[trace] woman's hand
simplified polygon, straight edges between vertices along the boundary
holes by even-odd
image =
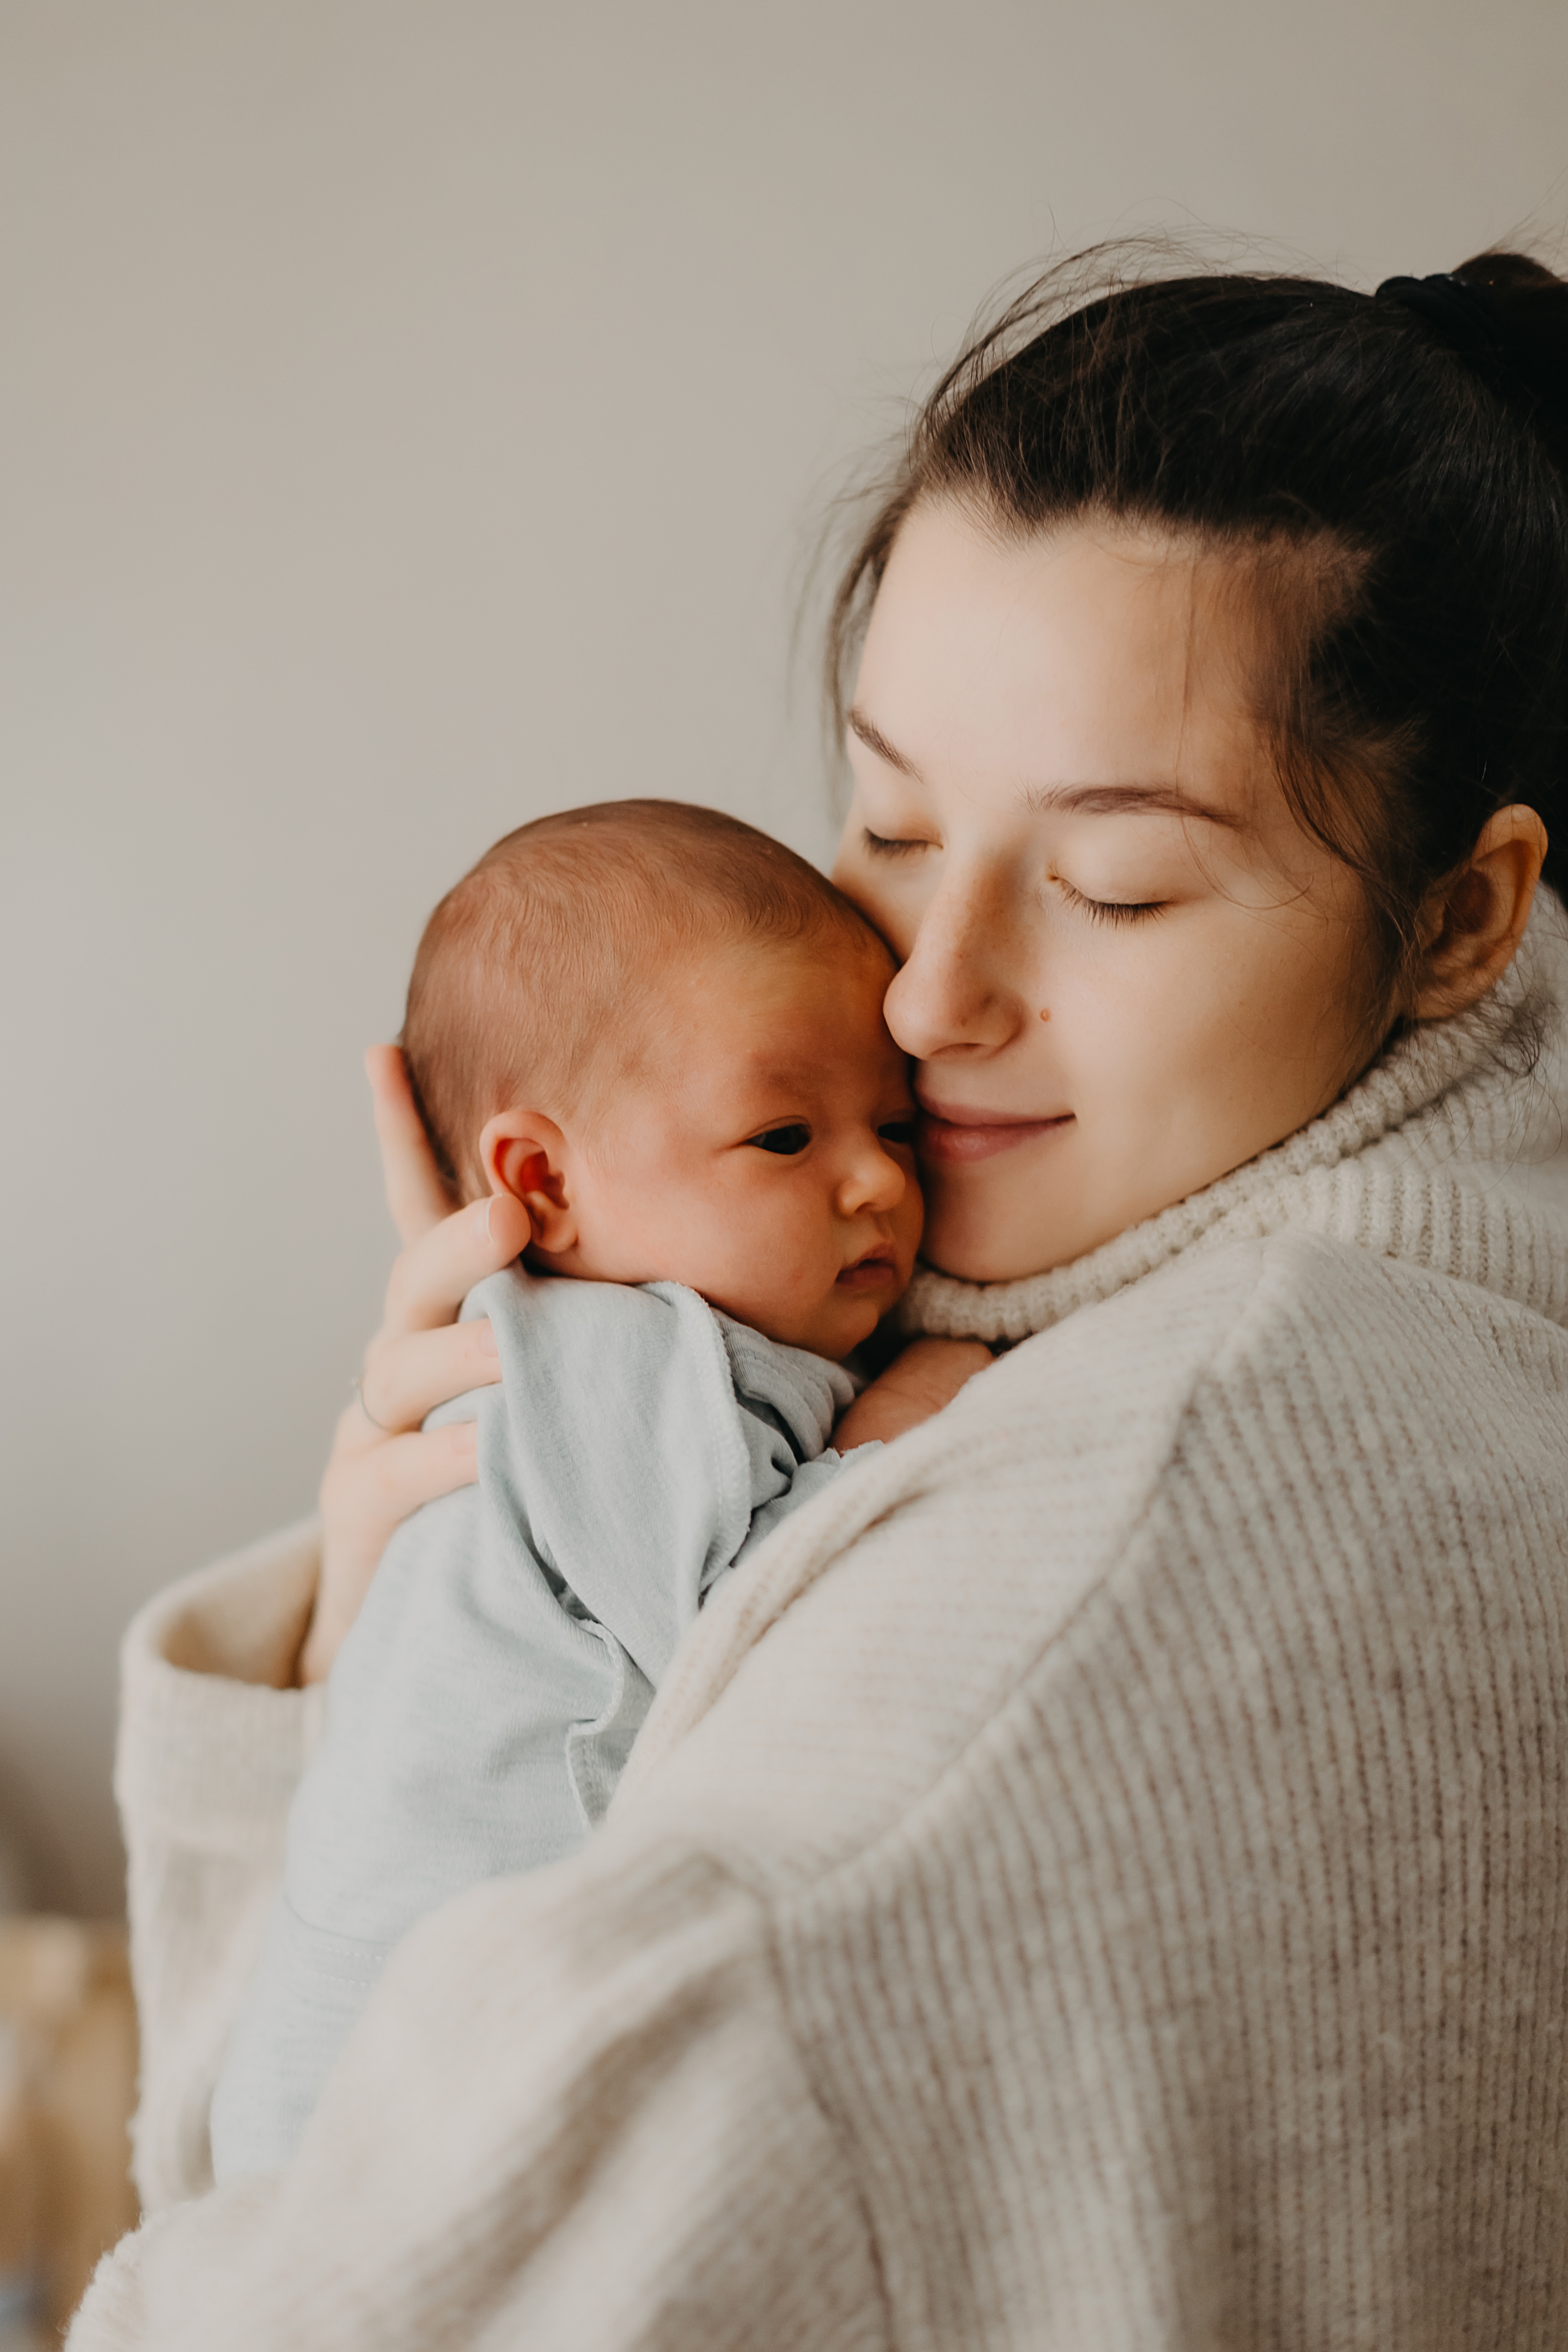
[[[847,1409],[836,1427],[833,1443],[840,1453],[873,1440],[889,1442],[940,1412],[976,1373],[988,1368],[992,1353],[982,1342],[925,1337],[913,1339]]]
[[[514,1261],[531,1237],[527,1211],[506,1194],[458,1210],[435,1165],[411,1093],[401,1053],[395,1046],[375,1046],[366,1055],[389,1207],[405,1247],[391,1273],[382,1326],[366,1350],[360,1393],[341,1417],[321,1487],[322,1567],[311,1622],[300,1654],[300,1679],[308,1684],[323,1678],[356,1615],[393,1530],[417,1507],[477,1478],[476,1426],[470,1422],[422,1432],[425,1414],[456,1395],[500,1379],[493,1336],[489,1321],[455,1322],[462,1299],[478,1281]]]

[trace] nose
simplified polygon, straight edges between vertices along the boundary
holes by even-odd
[[[1017,1034],[1026,1009],[1025,973],[1009,968],[1026,962],[1010,895],[1001,878],[959,872],[947,880],[923,910],[907,959],[890,984],[884,1007],[889,1028],[900,1047],[916,1059],[971,1058],[995,1052]]]
[[[902,1201],[909,1179],[896,1160],[890,1155],[874,1131],[870,1131],[854,1151],[849,1164],[836,1188],[835,1203],[839,1214],[847,1219],[868,1211],[886,1214]]]

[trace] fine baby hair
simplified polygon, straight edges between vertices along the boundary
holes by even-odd
[[[495,844],[434,910],[422,937],[409,986],[403,1045],[416,1099],[438,1164],[466,1201],[486,1191],[477,1147],[486,1119],[528,1097],[539,1109],[562,1110],[636,1069],[649,1043],[660,978],[675,960],[709,946],[745,940],[794,941],[826,934],[864,949],[876,936],[849,901],[800,856],[742,821],[710,808],[636,798],[553,814],[515,830]]]
[[[1250,275],[1142,278],[1101,252],[1062,266],[1037,282],[973,341],[925,404],[837,587],[829,630],[826,684],[841,729],[860,636],[902,521],[921,500],[957,499],[1004,534],[1035,533],[1085,517],[1167,533],[1194,550],[1233,556],[1264,614],[1269,656],[1252,691],[1287,793],[1300,822],[1356,872],[1365,890],[1384,979],[1392,990],[1416,946],[1416,914],[1431,887],[1460,867],[1490,814],[1516,803],[1535,808],[1552,838],[1543,877],[1562,894],[1568,880],[1568,285],[1526,256],[1488,253],[1439,279],[1387,281],[1375,297],[1301,277]]]

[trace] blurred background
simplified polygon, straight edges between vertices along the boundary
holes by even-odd
[[[549,808],[637,791],[721,803],[825,857],[833,835],[809,660],[789,661],[801,566],[845,469],[889,436],[1003,276],[1105,235],[1173,227],[1214,252],[1272,253],[1359,284],[1444,268],[1501,237],[1561,259],[1568,212],[1568,11],[1560,0],[1320,0],[1310,8],[1257,0],[794,0],[785,7],[615,0],[0,0],[0,1016],[5,1022],[3,1524],[0,1559],[0,1906],[114,1914],[122,1871],[109,1787],[119,1631],[159,1583],[307,1509],[391,1256],[359,1055],[397,1028],[411,950],[433,900],[500,831]]]

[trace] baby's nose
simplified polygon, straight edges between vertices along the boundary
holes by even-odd
[[[850,1216],[868,1209],[883,1211],[895,1207],[902,1197],[908,1181],[904,1170],[874,1136],[858,1154],[838,1187],[838,1206],[841,1213]]]

